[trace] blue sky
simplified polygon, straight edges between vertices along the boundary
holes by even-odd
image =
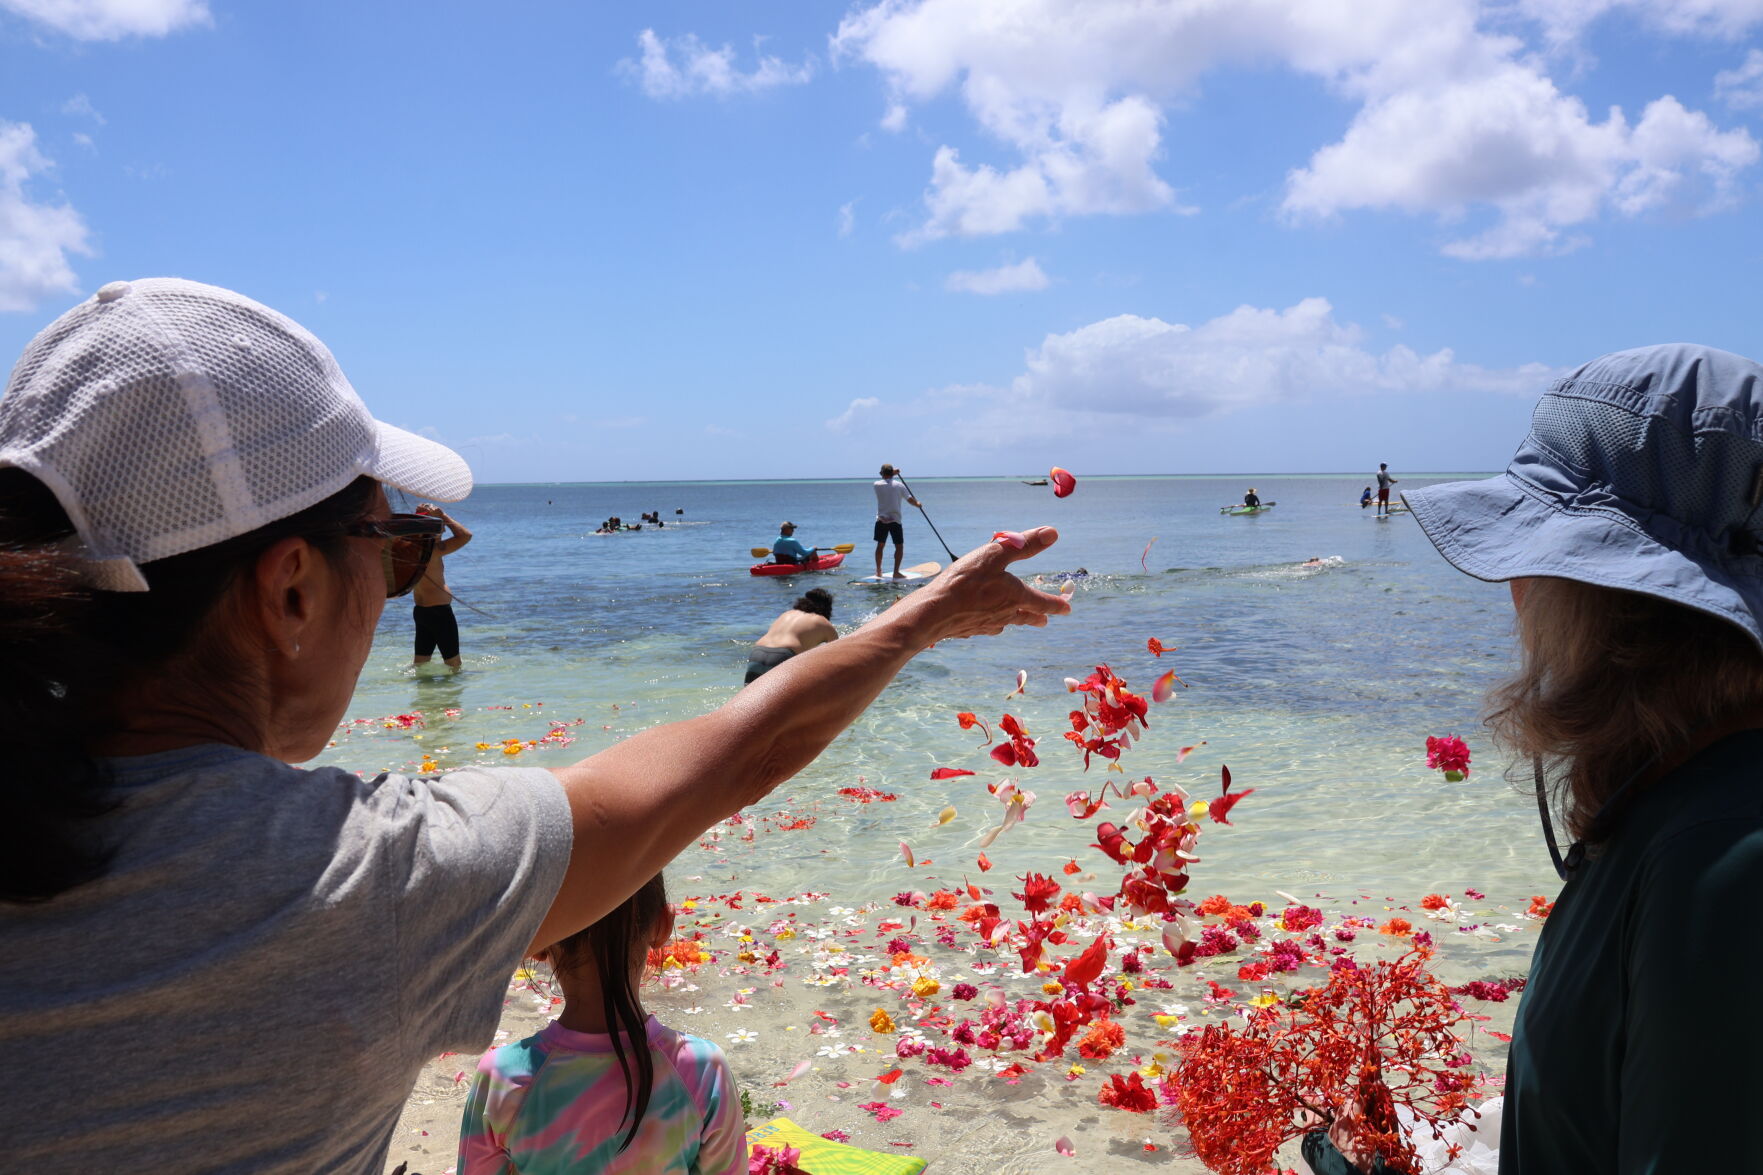
[[[114,278],[175,274],[237,288],[294,316],[325,339],[376,414],[459,447],[484,481],[861,476],[886,459],[921,475],[1038,473],[1054,463],[1091,473],[1501,468],[1524,431],[1530,404],[1552,374],[1613,349],[1679,339],[1761,354],[1763,5],[1756,0],[1234,0],[885,0],[852,4],[247,4],[232,0],[0,0],[0,349],[12,354],[63,308]]]

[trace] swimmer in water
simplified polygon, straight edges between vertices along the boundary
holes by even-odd
[[[751,683],[763,674],[797,655],[820,645],[837,639],[838,633],[830,618],[834,598],[824,589],[814,588],[798,598],[792,608],[779,616],[751,650],[743,684]]]

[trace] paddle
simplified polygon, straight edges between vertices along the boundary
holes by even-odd
[[[917,506],[940,543],[951,561],[957,558],[942,537],[921,504]],[[916,496],[911,490],[903,475],[896,469],[895,476],[899,477],[910,498],[916,501]]]
[[[842,543],[829,548],[818,548],[818,550],[825,551],[829,550],[842,554],[851,554],[855,548],[853,543]],[[770,548],[752,547],[749,551],[754,558],[763,558],[773,554]]]

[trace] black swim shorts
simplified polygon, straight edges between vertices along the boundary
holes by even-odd
[[[415,656],[420,657],[431,657],[438,647],[443,660],[451,660],[459,657],[459,641],[457,620],[450,604],[429,606],[415,606],[412,610],[415,632]]]
[[[794,650],[761,646],[755,646],[751,652],[743,684],[751,683],[770,669],[782,664],[794,655]]]
[[[874,527],[874,541],[881,543],[891,536],[896,546],[903,546],[903,525],[900,521],[890,522],[885,522],[877,520]]]

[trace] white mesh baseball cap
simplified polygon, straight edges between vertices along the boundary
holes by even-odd
[[[314,505],[364,475],[421,497],[453,502],[469,493],[473,478],[463,458],[441,444],[374,420],[324,344],[294,321],[236,292],[181,279],[157,278],[108,284],[46,328],[26,347],[0,399],[0,467],[22,468],[49,486],[73,523],[92,586],[115,591],[147,591],[139,565],[222,542]]]

